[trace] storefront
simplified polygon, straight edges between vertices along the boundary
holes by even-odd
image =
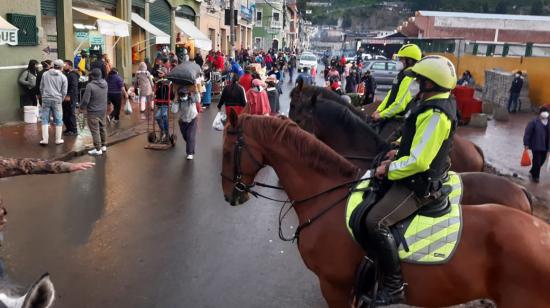
[[[94,9],[79,7],[73,7],[73,13],[74,41],[76,46],[73,53],[76,54],[85,49],[91,57],[100,56],[106,53],[111,60],[111,63],[116,63],[116,55],[115,48],[121,37],[127,37],[130,35],[129,28],[129,23],[114,16],[114,10],[112,9],[98,7]]]
[[[131,19],[133,23],[132,30],[132,63],[136,64],[145,60],[146,50],[153,46],[157,49],[163,46],[170,46],[170,36],[153,25],[136,13],[132,13]],[[147,40],[144,32],[150,33],[149,40]],[[148,59],[151,61],[155,59]],[[137,25],[137,28],[133,25]]]
[[[205,34],[200,31],[191,20],[180,17],[175,17],[176,28],[178,33],[176,37],[176,45],[183,46],[188,49],[190,55],[192,59],[197,52],[204,51],[209,52],[213,47],[211,39]]]

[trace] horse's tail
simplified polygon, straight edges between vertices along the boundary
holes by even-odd
[[[482,170],[479,171],[484,171],[486,166],[486,163],[484,154],[482,149],[476,144],[472,142],[472,143],[476,150],[480,155],[482,159]]]
[[[531,210],[531,214],[533,214],[533,196],[525,187],[521,186],[521,188],[525,195],[528,200]]]

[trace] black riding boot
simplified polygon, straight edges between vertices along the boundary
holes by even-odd
[[[375,261],[378,262],[381,273],[381,284],[374,300],[377,305],[388,305],[402,303],[405,299],[405,285],[403,281],[396,244],[392,234],[387,228],[381,227],[373,233],[369,242],[369,246],[372,243],[375,247],[370,247],[369,251],[375,252]]]

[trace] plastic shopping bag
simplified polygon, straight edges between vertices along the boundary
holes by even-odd
[[[177,114],[179,112],[180,108],[180,103],[178,102],[172,102],[171,105],[171,111],[173,114]]]
[[[531,159],[530,157],[527,149],[524,149],[521,159],[521,166],[526,167],[531,165]]]
[[[132,114],[133,111],[132,108],[130,101],[132,101],[128,99],[127,101],[126,99],[125,109],[124,107],[124,112],[128,115]]]
[[[212,125],[213,128],[218,131],[223,131],[224,127],[225,117],[226,117],[225,113],[221,112],[218,112],[216,115]]]

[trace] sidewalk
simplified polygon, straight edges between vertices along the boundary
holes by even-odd
[[[54,127],[50,125],[50,144],[47,146],[40,146],[39,143],[41,139],[41,130],[40,123],[34,124],[18,123],[14,124],[0,126],[0,156],[4,157],[31,158],[39,158],[61,160],[67,160],[73,157],[81,155],[91,148],[93,144],[91,134],[86,124],[85,130],[79,131],[79,136],[63,136],[64,144],[60,145],[55,145],[54,141],[55,137]],[[127,115],[121,112],[119,124],[111,124],[107,123],[107,142],[109,146],[146,132],[146,128],[147,120],[142,119],[137,104],[132,105],[134,111],[131,115]]]
[[[550,199],[550,173],[546,171],[546,163],[541,170],[541,174],[540,183],[536,184],[529,179],[529,167],[520,167],[520,161],[523,150],[523,138],[524,130],[528,122],[537,115],[533,113],[519,113],[510,115],[510,121],[504,122],[492,120],[488,122],[488,127],[485,129],[472,128],[467,126],[458,128],[459,134],[468,138],[481,147],[484,153],[486,161],[489,167],[498,173],[509,177],[513,180],[526,187],[537,199],[536,205],[544,205],[544,207],[538,207],[536,213],[544,212],[546,217],[550,216],[550,210],[546,204]]]

